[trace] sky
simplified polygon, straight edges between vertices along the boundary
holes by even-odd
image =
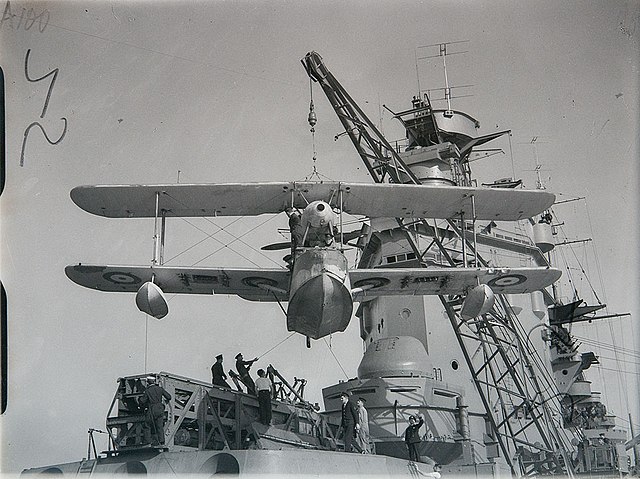
[[[404,135],[381,104],[397,111],[409,108],[419,80],[423,89],[444,86],[440,62],[415,58],[436,54],[424,45],[460,41],[447,63],[450,85],[464,85],[452,106],[480,120],[480,135],[510,129],[513,134],[492,144],[506,152],[477,162],[476,176],[486,182],[515,174],[530,188],[536,187],[535,160],[537,156],[544,185],[561,199],[586,198],[555,208],[568,239],[592,239],[584,249],[574,249],[594,276],[592,285],[610,313],[632,313],[604,324],[575,326],[574,332],[603,359],[590,379],[615,404],[614,411],[626,416],[628,407],[640,424],[637,396],[638,328],[638,211],[640,7],[639,1],[307,1],[79,1],[0,2],[0,63],[6,79],[6,185],[0,197],[0,276],[8,296],[8,409],[0,418],[2,472],[20,472],[23,468],[79,460],[86,452],[88,427],[102,429],[118,376],[163,371],[208,381],[215,356],[223,352],[227,369],[236,353],[260,357],[257,367],[273,364],[286,378],[308,378],[307,397],[319,403],[322,388],[355,375],[362,349],[356,320],[346,331],[306,348],[304,338],[286,332],[285,318],[277,305],[253,303],[234,297],[169,297],[170,316],[159,322],[136,310],[133,296],[86,290],[66,279],[64,267],[74,263],[150,265],[153,249],[153,220],[97,218],[75,207],[68,194],[74,186],[95,184],[207,183],[303,180],[315,170],[324,179],[368,182],[366,170],[346,136],[333,141],[342,128],[319,86],[311,87],[300,60],[310,50],[319,52],[334,75],[391,141]],[[287,228],[284,216],[169,221],[165,256],[169,265],[273,267],[281,263],[282,252],[263,253],[259,246],[287,239],[277,230]],[[313,139],[306,121],[312,94],[318,119]],[[98,437],[98,447],[106,450],[106,438]]]

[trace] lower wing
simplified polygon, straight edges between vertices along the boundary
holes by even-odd
[[[470,288],[480,284],[487,284],[495,294],[522,294],[540,290],[550,285],[559,279],[562,271],[552,268],[529,267],[531,268],[391,268],[357,269],[350,271],[350,276],[353,296],[355,301],[361,301],[379,296],[390,295],[428,295],[463,294]]]
[[[82,286],[102,291],[135,293],[145,282],[152,281],[166,293],[191,294],[234,294],[249,300],[260,301],[288,301],[288,294],[290,271],[282,269],[197,268],[156,266],[111,266],[78,264],[65,267],[65,272],[69,279]]]

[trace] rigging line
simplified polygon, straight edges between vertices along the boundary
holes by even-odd
[[[260,265],[252,260],[246,256],[237,251],[232,248],[230,248],[228,244],[223,244],[219,248],[202,258],[196,262],[195,262],[190,266],[195,266],[212,256],[216,254],[225,248],[227,248],[252,264],[260,269]]]
[[[624,388],[622,374],[618,373],[618,382],[620,391],[624,391],[624,395],[626,410],[627,412],[631,411],[630,407],[629,394],[629,390],[632,388]],[[622,370],[622,366],[617,346],[613,351],[615,358],[616,364],[619,370]],[[615,337],[615,332],[613,328],[614,325],[612,321],[608,321],[611,336],[615,346],[616,342]],[[622,341],[624,347],[624,340],[625,336],[623,334]]]
[[[327,343],[326,337],[325,337],[323,338],[322,338],[325,344],[336,361],[338,365],[347,379],[348,380],[349,378],[347,374],[342,366],[340,362],[334,353],[331,346]]]
[[[219,230],[210,235],[214,239],[222,244],[222,242],[213,236],[221,231],[224,231],[250,248],[276,264],[280,265],[260,251],[247,243],[240,239],[243,236],[256,229],[277,216],[277,214],[274,214],[262,223],[249,230],[239,237],[237,237],[227,229],[245,217],[241,216],[231,222],[225,227],[221,227],[205,216],[201,217]],[[163,194],[172,199],[177,203],[188,208],[189,205],[182,201],[165,192]],[[208,235],[210,234],[201,229],[192,223],[188,221],[183,217],[173,216],[179,218]],[[280,193],[275,193],[272,197],[267,200],[267,202],[280,196]],[[232,249],[232,251],[236,251]]]
[[[272,220],[278,215],[273,215],[249,230],[239,236],[234,235],[226,229],[230,226],[241,220],[244,217],[240,217],[227,225],[226,227],[221,227],[210,221],[209,222],[218,228],[218,232],[210,233],[183,217],[177,217],[191,226],[205,234],[207,237],[197,242],[176,255],[165,261],[165,264],[173,260],[209,239],[213,239],[225,247],[230,247],[228,246],[236,241],[241,242],[273,263],[281,267],[279,263],[244,241],[241,238]],[[226,244],[214,236],[222,230],[234,238],[231,242]],[[232,248],[228,248],[233,252],[246,259],[259,268],[259,265]],[[219,249],[201,259],[197,262],[192,264],[193,266],[203,261],[223,248],[219,248]]]
[[[584,336],[574,335],[575,338],[592,345],[598,346],[604,349],[612,350],[616,349],[620,351],[625,352],[629,355],[632,355],[640,357],[640,353],[637,349],[633,348],[618,347],[616,345],[588,337]]]
[[[513,153],[512,144],[512,134],[510,131],[508,135],[509,145],[510,158],[511,162],[513,179],[515,182],[516,177],[515,170],[515,166]]]
[[[196,229],[204,233],[207,237],[188,248],[184,250],[165,262],[165,263],[174,259],[181,255],[185,252],[200,244],[210,238],[222,243],[221,241],[213,237],[217,234],[222,231],[229,232],[225,229],[231,226],[240,221],[243,217],[239,217],[231,222],[225,227],[222,227],[212,222],[209,222],[214,225],[218,230],[212,233],[208,232],[196,225],[192,222],[181,216],[172,216],[172,218],[178,218],[185,222]],[[179,201],[169,195],[166,195],[177,201]]]
[[[275,215],[254,227],[244,233],[238,237],[228,231],[226,232],[229,234],[235,239],[228,244],[224,244],[224,247],[228,247],[236,241],[238,241],[247,246],[253,251],[259,253],[263,257],[275,264],[279,267],[281,267],[281,264],[277,262],[259,250],[250,245],[240,238],[246,235],[270,221],[277,216]],[[244,255],[233,249],[229,247],[229,249],[253,264],[258,267],[260,267],[259,265]],[[216,253],[215,252],[204,257],[193,265],[200,263],[211,256]],[[221,249],[219,247],[218,251]]]
[[[265,352],[259,355],[258,358],[262,358],[275,349],[293,336],[293,335],[297,333],[295,332],[296,331],[292,332],[285,338],[279,342],[274,346]]]
[[[593,244],[594,254],[594,258],[596,265],[598,275],[600,279],[600,286],[606,303],[606,291],[604,283],[604,278],[598,257],[595,251],[595,241]],[[593,239],[594,237],[593,227],[591,219],[590,210],[586,198],[583,198],[583,200],[585,207],[590,232]]]
[[[547,413],[560,412],[561,406],[557,398],[557,385],[554,379],[546,368],[541,363],[541,359],[536,352],[532,354],[528,346],[524,346],[530,354],[533,361],[529,368],[531,372],[532,377],[525,373],[525,378],[527,378],[536,393],[536,401],[541,401],[541,407],[548,408]]]
[[[616,357],[611,357],[600,355],[599,354],[598,359],[604,359],[612,361],[621,362],[629,364],[633,364],[637,366],[640,366],[640,361],[625,360],[614,358]]]
[[[228,244],[226,244],[213,236],[208,234],[207,232],[188,221],[183,219],[185,221],[190,224],[195,228],[208,235],[208,237],[216,241],[222,245],[219,248],[197,261],[192,263],[191,266],[195,266],[205,260],[217,253],[226,247],[227,248],[241,257],[245,259],[257,267],[260,266],[255,262],[229,246],[229,245],[233,243],[234,241]]]
[[[148,372],[147,367],[147,363],[148,343],[148,329],[149,315],[145,313],[145,337],[144,358],[144,368],[145,374]]]
[[[336,180],[323,174],[319,173],[315,167],[314,165],[314,169],[311,174],[308,175],[300,181],[310,181],[313,176],[317,176],[321,181],[324,177],[324,179],[330,181],[330,182],[334,182],[338,180]]]
[[[607,383],[604,376],[602,369],[598,369],[598,374],[600,382],[602,386],[603,391],[603,396],[607,395]],[[592,237],[593,237],[593,229],[588,207],[585,199],[585,206],[587,217],[588,222]],[[594,295],[599,304],[603,304],[599,298],[590,282],[588,276],[586,279],[588,283],[591,288]],[[602,284],[602,273],[596,256],[595,256],[598,273],[601,279],[601,286]],[[598,340],[600,335],[599,330],[600,329],[598,324],[595,324],[595,331],[596,337]],[[579,264],[580,264],[577,256],[570,245],[570,250],[571,250]],[[621,388],[622,377],[618,374],[618,382]],[[603,297],[607,298],[603,285]],[[562,227],[560,228],[567,237]]]
[[[577,336],[573,336],[578,339],[586,345],[592,347],[596,347],[604,350],[613,352],[615,350],[619,350],[623,355],[638,358],[640,358],[640,354],[636,351],[632,349],[622,348],[617,348],[613,346],[606,343],[602,343]]]
[[[557,228],[561,231],[564,242],[566,243],[570,242],[569,236],[567,234],[564,228],[561,223]],[[568,245],[570,250],[573,254],[575,258],[583,273],[586,275],[584,268],[581,263],[571,245]],[[564,248],[561,248],[563,260],[564,260],[564,264],[568,267],[569,263],[564,253]],[[555,209],[551,209],[552,215],[560,222],[560,215],[557,214]],[[593,287],[592,288],[593,291]]]
[[[613,368],[608,368],[596,365],[591,366],[594,367],[598,369],[616,372],[620,375],[626,374],[627,375],[633,375],[640,376],[640,372],[634,371],[630,371]]]
[[[589,276],[586,271],[582,261],[579,259],[573,246],[568,245],[570,250],[574,257],[576,262],[580,268],[582,275],[583,279],[586,281],[590,288],[592,293],[599,304],[603,304],[602,300],[599,298],[598,294],[590,280]],[[602,272],[598,261],[598,257],[595,250],[595,245],[592,243],[596,265],[600,279],[600,286],[604,295],[604,288],[602,280]],[[566,233],[563,227],[561,225],[560,230],[562,231],[565,241],[569,241],[568,235]],[[593,231],[590,226],[591,237],[593,238]],[[586,249],[583,249],[585,257],[586,255]],[[568,261],[567,261],[564,263],[568,265]],[[584,262],[587,263],[586,259]],[[554,213],[555,216],[555,210]]]
[[[520,321],[514,321],[514,328],[517,334],[520,338],[524,338],[524,340],[521,339],[526,352],[529,354],[533,361],[532,368],[535,366],[537,374],[536,377],[546,384],[545,389],[540,391],[541,394],[549,394],[549,391],[557,390],[557,386],[554,378],[544,363],[541,357],[529,335],[525,334],[523,326]]]
[[[563,263],[565,266],[567,281],[570,286],[572,290],[573,297],[577,299],[578,294],[574,277],[571,267],[569,265],[569,261],[566,255],[566,251],[564,248],[560,248],[559,254],[561,255]],[[571,252],[572,252],[574,257],[584,275],[586,277],[586,273],[575,253],[572,246],[570,244],[568,247]],[[568,241],[568,237],[562,227],[560,227],[565,241]],[[597,298],[592,286],[590,285],[592,291]]]
[[[607,343],[595,341],[590,339],[577,336],[573,336],[575,337],[584,343],[589,346],[594,347],[605,350],[612,351],[618,349],[622,354],[633,357],[640,358],[640,354],[636,350],[632,349],[624,348],[617,348],[614,346]]]
[[[126,42],[112,39],[74,29],[64,27],[49,22],[47,25],[48,26],[74,33],[129,47],[143,51],[184,61],[200,65],[204,65],[213,69],[236,74],[249,78],[253,78],[290,86],[298,86],[298,84],[283,80],[278,79],[274,77],[266,77],[247,73],[242,71],[223,67],[210,63],[194,60],[189,58],[152,49]]]

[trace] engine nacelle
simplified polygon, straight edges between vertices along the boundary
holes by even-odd
[[[320,200],[309,203],[302,213],[300,226],[305,236],[304,246],[313,247],[324,247],[333,244],[337,230],[334,229],[337,221],[337,217],[329,204]]]
[[[317,200],[310,203],[304,210],[302,214],[301,223],[304,229],[308,225],[313,228],[319,228],[325,226],[332,225],[332,226],[336,224],[336,215],[329,204],[321,200]]]

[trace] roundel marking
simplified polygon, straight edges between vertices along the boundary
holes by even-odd
[[[386,278],[382,278],[378,277],[379,278],[368,278],[358,281],[352,285],[357,288],[362,287],[368,285],[372,285],[373,289],[389,284],[390,280]]]
[[[277,286],[277,281],[268,278],[258,277],[248,277],[242,279],[242,283],[248,286],[256,287],[260,287],[260,285]]]
[[[140,278],[130,273],[120,272],[111,272],[103,274],[103,278],[115,284],[136,284],[141,282]]]
[[[491,280],[486,284],[489,286],[503,287],[512,286],[524,283],[527,279],[525,275],[513,274],[511,275],[507,275],[497,278]]]

